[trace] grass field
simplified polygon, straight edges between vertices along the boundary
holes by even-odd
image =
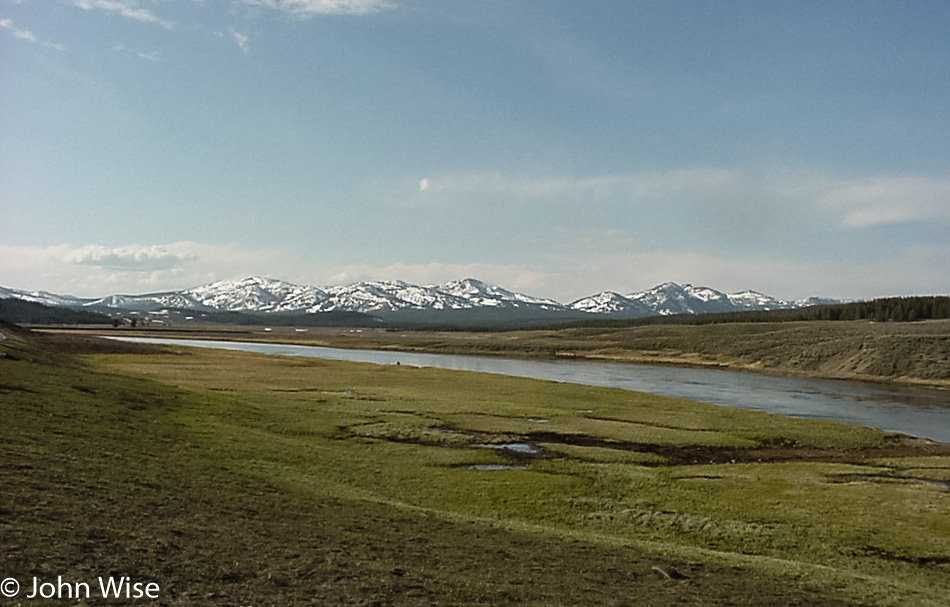
[[[123,575],[161,585],[159,604],[271,605],[946,605],[950,582],[950,446],[835,423],[795,419],[637,393],[472,373],[110,343],[73,336],[24,334],[4,327],[0,352],[0,396],[5,424],[0,425],[0,577],[93,580],[99,575]],[[34,604],[19,597],[7,604]]]

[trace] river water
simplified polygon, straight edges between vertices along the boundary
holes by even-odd
[[[896,387],[864,382],[783,378],[719,370],[578,361],[546,361],[511,359],[491,357],[330,348],[310,346],[218,341],[113,337],[122,340],[185,346],[204,347],[389,365],[394,364],[481,372],[640,391],[707,402],[719,405],[770,412],[796,417],[823,419],[867,426],[950,443],[950,392],[933,389]]]

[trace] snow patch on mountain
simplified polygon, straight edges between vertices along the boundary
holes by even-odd
[[[522,304],[540,307],[544,309],[565,309],[564,305],[553,300],[533,297],[513,292],[498,286],[488,284],[473,278],[468,278],[461,280],[453,281],[437,287],[440,291],[454,296],[465,302],[468,307],[475,306],[502,307],[507,306],[518,307]]]
[[[316,287],[298,285],[270,278],[251,277],[237,281],[221,281],[193,288],[180,293],[187,300],[191,300],[198,304],[198,308],[219,311],[286,312],[301,311],[315,306],[328,299],[328,293]]]
[[[0,299],[19,299],[30,302],[37,303],[49,306],[70,307],[79,307],[92,300],[66,295],[59,295],[43,291],[31,291],[0,287]]]
[[[721,313],[738,311],[779,309],[801,307],[797,302],[787,302],[753,291],[747,291],[729,294],[705,286],[682,285],[672,282],[667,282],[647,290],[624,295],[608,291],[573,302],[570,308],[596,314],[610,314],[632,316]]]
[[[106,311],[153,311],[177,308],[204,312],[307,313],[338,311],[370,313],[374,312],[475,310],[481,309],[602,314],[629,317],[660,315],[717,313],[750,310],[769,310],[835,303],[835,300],[811,298],[794,302],[782,301],[754,291],[729,294],[707,287],[667,282],[647,290],[624,295],[613,291],[607,291],[577,300],[567,306],[553,300],[529,296],[471,278],[453,281],[440,285],[421,286],[399,281],[369,281],[340,286],[321,287],[296,284],[265,277],[249,277],[239,280],[224,280],[184,290],[140,295],[113,295],[97,299],[70,297],[39,291],[30,292],[0,287],[0,298],[16,298],[54,306],[78,307]]]

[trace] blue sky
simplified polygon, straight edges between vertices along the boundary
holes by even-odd
[[[318,286],[388,278],[428,284],[472,276],[530,294],[568,302],[606,289],[630,293],[666,281],[707,285],[728,291],[753,289],[786,299],[816,295],[849,298],[950,293],[950,2],[862,2],[456,0],[0,0],[0,285],[83,295],[156,291],[257,274]]]

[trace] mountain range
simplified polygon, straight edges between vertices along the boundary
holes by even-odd
[[[711,288],[668,282],[647,290],[624,295],[610,290],[566,304],[518,293],[471,278],[435,285],[420,286],[400,281],[361,282],[343,286],[321,287],[295,284],[270,278],[249,277],[241,280],[216,282],[184,290],[136,295],[112,295],[100,298],[82,298],[39,291],[27,291],[0,287],[0,299],[13,298],[53,306],[90,310],[115,316],[132,312],[151,313],[173,309],[200,312],[289,313],[356,312],[386,317],[440,313],[444,314],[468,312],[518,315],[585,317],[595,315],[629,318],[660,315],[720,313],[727,312],[797,308],[839,302],[830,299],[812,298],[796,301],[784,301],[753,291],[728,294]]]

